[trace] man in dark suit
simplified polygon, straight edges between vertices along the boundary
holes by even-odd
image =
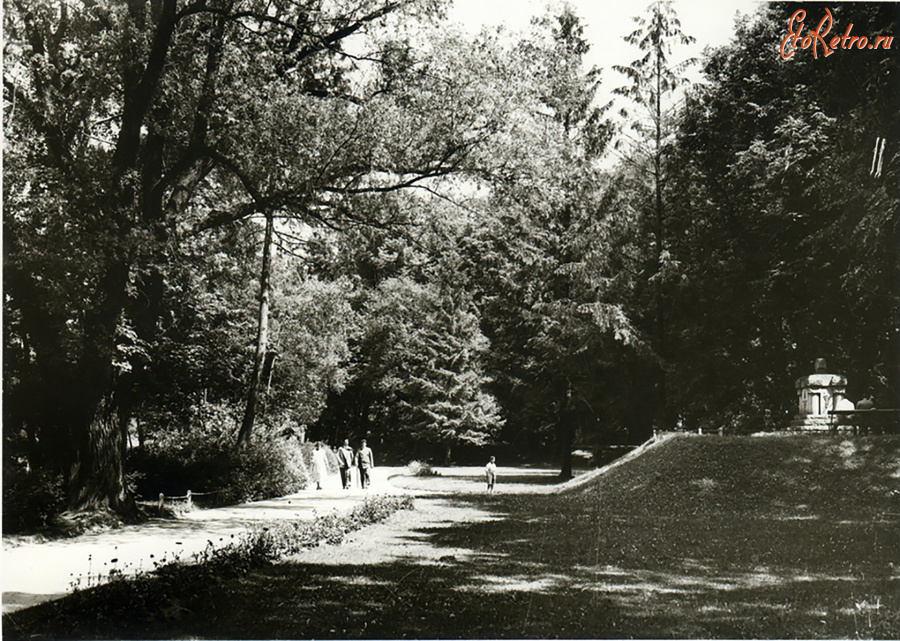
[[[351,481],[350,471],[355,461],[355,454],[352,448],[349,444],[349,440],[345,439],[342,446],[338,450],[337,455],[341,481],[344,489],[350,489]]]

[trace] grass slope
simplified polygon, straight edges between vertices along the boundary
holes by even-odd
[[[900,638],[900,538],[900,438],[772,434],[764,437],[684,437],[673,439],[612,470],[587,487],[559,495],[460,495],[424,500],[416,511],[399,513],[386,525],[375,526],[366,546],[345,546],[335,556],[302,556],[239,576],[188,579],[145,590],[141,599],[128,604],[112,592],[94,591],[4,617],[5,638],[176,638],[631,638]],[[397,550],[418,546],[431,550],[431,558],[396,555]],[[434,477],[432,489],[441,490],[441,477]]]
[[[606,588],[625,608],[632,628],[641,636],[844,638],[853,636],[895,638],[900,634],[900,536],[900,441],[895,437],[852,438],[824,436],[793,435],[761,437],[677,439],[606,475],[595,484],[570,498],[567,513],[582,521],[597,520],[593,559],[585,559],[586,579],[611,584],[621,580],[621,588]],[[568,523],[563,529],[589,535],[589,525]],[[559,554],[574,560],[576,551],[559,548]]]

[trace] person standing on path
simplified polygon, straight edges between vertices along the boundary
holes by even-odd
[[[322,490],[327,474],[327,460],[325,451],[322,447],[321,443],[317,441],[313,455],[313,465],[317,486],[317,490]]]
[[[496,479],[496,471],[497,467],[495,461],[495,457],[491,456],[485,467],[485,471],[487,484],[487,490],[489,493],[493,493]]]
[[[374,467],[374,458],[372,450],[367,445],[366,440],[362,440],[360,448],[357,453],[357,462],[359,470],[361,487],[365,489],[369,486],[370,480],[370,469]]]
[[[355,461],[355,453],[349,443],[349,440],[345,439],[342,446],[338,450],[337,456],[342,485],[345,490],[350,489],[351,483],[351,468]]]

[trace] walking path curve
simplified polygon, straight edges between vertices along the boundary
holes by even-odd
[[[368,495],[404,492],[388,482],[388,476],[400,473],[401,468],[375,468],[369,489],[342,489],[338,474],[331,474],[322,490],[303,490],[285,497],[214,509],[195,509],[176,519],[155,519],[135,525],[51,541],[24,541],[17,545],[15,539],[4,539],[0,572],[2,587],[2,610],[4,614],[65,596],[77,587],[89,587],[109,580],[110,573],[134,574],[177,559],[188,560],[209,546],[222,547],[256,523],[274,519],[312,520],[316,516],[336,511],[349,511]]]
[[[305,490],[280,498],[215,509],[195,509],[176,519],[154,519],[140,524],[52,541],[25,541],[4,538],[0,574],[2,586],[2,610],[4,614],[66,596],[75,588],[90,587],[109,580],[111,574],[135,574],[175,560],[189,560],[196,554],[210,547],[223,547],[255,523],[278,519],[313,520],[316,516],[336,511],[349,511],[368,495],[411,492],[423,496],[430,495],[428,479],[406,476],[404,467],[378,467],[373,470],[370,488],[343,490],[337,474],[329,475],[323,490]],[[560,485],[555,471],[541,468],[498,467],[497,493],[550,493],[578,487],[624,461],[638,455],[662,439],[653,439],[631,454],[603,468],[582,475]],[[466,494],[485,491],[483,467],[434,468],[443,477],[441,485],[454,493]]]

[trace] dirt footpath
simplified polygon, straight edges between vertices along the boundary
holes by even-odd
[[[85,588],[109,581],[116,574],[133,575],[175,560],[188,560],[208,547],[223,547],[256,523],[274,519],[292,519],[309,520],[335,510],[348,511],[369,495],[403,492],[388,483],[387,478],[402,471],[395,468],[376,468],[369,490],[341,489],[338,475],[332,475],[323,490],[305,490],[280,498],[215,509],[196,509],[176,519],[153,519],[145,523],[58,540],[38,541],[15,537],[4,537],[2,560],[2,610],[4,614],[65,596],[76,588]]]

